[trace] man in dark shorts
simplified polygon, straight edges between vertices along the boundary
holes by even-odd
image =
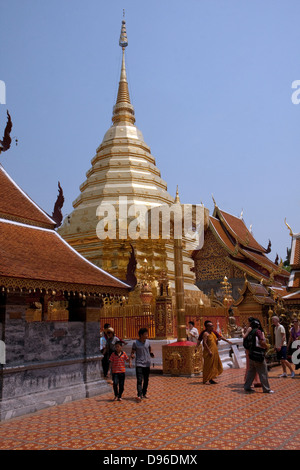
[[[283,373],[279,377],[287,377],[286,371],[288,367],[291,373],[291,377],[296,376],[290,364],[287,359],[287,349],[286,332],[284,326],[280,322],[278,316],[273,316],[272,321],[275,326],[274,332],[275,338],[275,347],[277,354],[277,359],[281,362]]]

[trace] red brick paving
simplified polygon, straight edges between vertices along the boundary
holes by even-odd
[[[53,407],[22,417],[0,423],[0,449],[15,450],[72,450],[166,450],[247,450],[257,449],[266,450],[289,450],[300,449],[300,376],[298,372],[295,378],[278,378],[282,368],[275,368],[269,374],[271,387],[276,391],[271,395],[262,393],[261,389],[255,389],[255,394],[244,394],[243,387],[244,369],[225,370],[218,380],[218,385],[203,385],[199,377],[170,377],[159,375],[150,375],[149,394],[150,398],[139,403],[135,403],[136,389],[136,377],[126,377],[125,390],[122,402],[112,402],[112,393],[106,394]]]

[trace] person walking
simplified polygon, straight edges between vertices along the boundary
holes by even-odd
[[[106,378],[107,376],[108,371],[109,367],[109,359],[107,355],[106,353],[105,355],[106,348],[107,338],[108,340],[107,331],[109,327],[110,329],[110,325],[109,323],[105,323],[103,328],[103,332],[101,333],[100,340],[100,351],[102,355],[103,353],[102,362],[102,368],[104,377]]]
[[[295,372],[290,364],[287,359],[287,347],[286,332],[284,326],[280,324],[279,318],[277,316],[273,316],[272,321],[275,326],[274,330],[275,342],[275,347],[277,354],[277,358],[280,362],[283,370],[283,373],[279,377],[287,377],[287,368],[290,370],[292,379],[295,375]]]
[[[129,362],[130,369],[132,364],[131,362],[131,358],[129,358],[122,348],[122,341],[117,341],[115,344],[115,350],[110,356],[109,360],[110,364],[110,368],[108,372],[108,378],[111,370],[113,384],[114,396],[114,400],[122,401],[122,395],[124,391],[125,375],[126,370],[125,363]]]
[[[103,350],[103,354],[102,365],[104,364],[104,371],[106,372],[106,376],[104,372],[104,377],[107,377],[107,375],[109,367],[109,361],[110,355],[114,352],[115,348],[116,341],[120,341],[120,339],[116,336],[113,328],[109,327],[106,331],[106,338],[105,345]]]
[[[146,399],[148,398],[147,392],[148,388],[150,371],[151,361],[154,356],[153,352],[152,354],[150,343],[148,339],[148,328],[141,328],[138,333],[139,337],[137,340],[133,342],[131,354],[132,359],[135,357],[137,385],[137,401],[140,402],[143,398]]]
[[[249,317],[248,320],[248,326],[249,327],[245,326],[242,331],[243,345],[245,350],[246,364],[246,369],[244,377],[244,382],[246,381],[246,377],[249,369],[249,350],[251,343],[251,334],[249,338],[249,334],[252,330],[252,329],[251,325],[252,321],[256,320],[259,322],[260,326],[259,328],[263,335],[263,336],[265,340],[263,329],[259,320],[254,318],[255,317]],[[260,382],[258,373],[257,372],[253,381],[253,386],[256,387],[261,387],[261,382]]]
[[[267,366],[265,358],[265,351],[267,348],[266,340],[260,328],[260,323],[257,319],[253,319],[250,324],[251,330],[248,334],[248,339],[251,343],[249,350],[249,364],[245,382],[244,385],[244,389],[247,393],[251,392],[255,393],[251,386],[257,373],[258,373],[262,388],[264,393],[275,393],[271,389],[269,383]]]
[[[205,330],[200,335],[197,344],[198,348],[202,339],[203,343],[203,358],[204,362],[203,367],[203,384],[206,384],[208,382],[211,384],[217,384],[214,379],[220,375],[223,371],[222,363],[219,355],[218,348],[218,339],[223,340],[230,344],[232,344],[230,341],[220,335],[216,336],[213,325],[211,321],[208,320],[204,322]]]

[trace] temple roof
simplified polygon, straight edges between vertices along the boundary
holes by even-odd
[[[291,270],[288,285],[289,291],[298,290],[300,286],[300,233],[293,233],[291,227],[287,224],[285,219],[285,223],[289,229],[292,240],[291,244],[290,263]],[[295,298],[292,299],[295,300]]]
[[[23,191],[7,173],[0,163],[0,218],[13,220],[25,223],[31,225],[41,226],[47,228],[52,229],[56,226],[56,222],[54,221]]]
[[[258,243],[253,236],[246,226],[243,219],[235,216],[219,209],[216,205],[213,215],[215,218],[219,219],[224,227],[233,238],[236,242],[246,247],[250,248],[259,252],[265,253],[268,251]]]
[[[98,293],[99,292],[123,294],[124,295],[128,292],[129,286],[96,266],[83,257],[66,242],[62,238],[54,229],[56,223],[27,196],[0,166],[0,286],[7,287],[11,286],[39,288],[50,288],[54,286],[63,290],[74,290]]]
[[[53,230],[27,225],[3,219],[0,219],[0,254],[1,258],[0,269],[0,277],[3,276],[11,278],[26,279],[41,281],[54,281],[60,283],[72,285],[78,284],[82,286],[99,286],[107,288],[113,287],[125,289],[129,287],[114,277],[108,274],[88,261],[79,254]]]
[[[253,299],[260,304],[267,305],[274,305],[275,303],[274,299],[271,297],[270,293],[266,288],[264,285],[252,282],[246,281],[243,288],[240,293],[241,295],[239,299],[234,303],[234,306],[238,306],[242,303],[247,292],[248,291],[253,295]]]
[[[293,234],[291,249],[290,264],[294,269],[300,268],[300,233],[296,234]]]
[[[279,286],[288,282],[289,274],[286,270],[272,262],[266,255],[270,250],[265,248],[257,242],[250,230],[247,228],[243,219],[235,216],[219,209],[216,203],[213,215],[209,217],[209,229],[228,254],[226,258],[229,262],[250,276],[259,281]],[[197,255],[197,251],[193,253],[194,259]]]
[[[286,295],[282,297],[284,299],[282,300],[289,301],[295,301],[299,302],[300,300],[300,290],[293,292]]]
[[[220,220],[217,219],[211,216],[209,217],[210,227],[215,235],[228,251],[234,254],[236,250],[236,245],[234,244],[232,239],[228,237],[228,235],[224,229],[220,221]]]

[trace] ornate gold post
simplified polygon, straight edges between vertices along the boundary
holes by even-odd
[[[233,331],[232,327],[234,326],[231,322],[232,318],[231,320],[229,313],[230,307],[233,301],[232,292],[232,287],[228,280],[227,276],[226,275],[221,283],[221,289],[223,292],[223,303],[226,308],[226,314],[228,315],[226,328],[227,330],[227,336],[232,337],[233,335]]]
[[[270,340],[273,347],[275,343],[274,338],[274,331],[272,325],[272,317],[274,314],[273,309],[272,311],[271,306],[268,311],[268,322],[269,330]]]
[[[183,264],[182,249],[182,229],[179,237],[175,232],[175,228],[173,223],[174,266],[175,270],[175,293],[176,305],[177,327],[177,342],[166,345],[162,347],[163,357],[163,373],[167,374],[176,375],[189,376],[200,373],[202,369],[202,356],[201,351],[196,351],[196,344],[191,342],[187,341],[186,331],[185,314],[184,289]],[[181,210],[181,207],[177,190],[175,202],[178,204],[178,210]]]
[[[175,292],[176,304],[177,326],[177,341],[179,342],[186,341],[186,331],[185,316],[184,293],[184,284],[183,271],[182,248],[182,239],[178,239],[174,238],[174,256],[175,278]]]
[[[161,274],[158,284],[159,293],[156,297],[155,302],[155,333],[156,339],[166,339],[173,338],[174,332],[174,323],[172,307],[172,298],[169,294],[169,283],[167,275],[164,270]]]

